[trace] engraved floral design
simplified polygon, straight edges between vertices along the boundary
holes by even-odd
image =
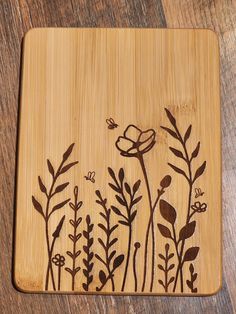
[[[151,257],[151,273],[150,292],[152,292],[154,282],[155,270],[155,237],[153,216],[161,196],[165,191],[164,189],[170,185],[171,181],[171,176],[165,176],[161,181],[161,189],[157,189],[157,194],[154,201],[151,192],[149,178],[146,167],[144,159],[144,155],[151,150],[154,146],[156,142],[156,133],[154,129],[150,129],[143,131],[136,126],[131,124],[124,130],[123,136],[119,136],[115,144],[117,148],[120,152],[121,156],[128,157],[134,157],[138,160],[143,174],[144,180],[146,187],[150,213],[148,224],[146,230],[145,242],[144,249],[144,267],[143,276],[142,291],[144,291],[146,282],[148,261],[148,243],[150,231],[151,231],[152,244]]]
[[[155,145],[156,141],[155,142],[156,133],[153,129],[149,129],[145,131],[143,131],[136,126],[134,125],[129,125],[124,132],[123,136],[118,137],[117,141],[116,142],[116,146],[121,153],[119,153],[123,156],[128,157],[137,157],[141,154],[147,153],[147,152],[151,150],[154,145]]]
[[[61,267],[65,265],[65,257],[63,255],[57,254],[52,258],[52,262],[57,266],[60,266]]]
[[[205,212],[207,209],[207,204],[205,203],[201,203],[198,201],[199,202],[195,202],[194,205],[193,205],[190,207],[194,210],[193,211],[200,213]]]

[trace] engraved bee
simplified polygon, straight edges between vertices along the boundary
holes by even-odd
[[[87,175],[88,176],[84,176],[85,179],[91,181],[93,183],[95,183],[95,171],[91,171],[93,172],[89,171]]]
[[[117,128],[118,126],[118,124],[116,124],[113,118],[109,118],[111,119],[106,119],[106,122],[108,126],[108,129],[112,129],[110,130]]]
[[[201,188],[195,188],[195,198],[197,198],[204,195],[204,192],[201,191]]]

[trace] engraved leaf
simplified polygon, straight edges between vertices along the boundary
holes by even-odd
[[[99,199],[102,199],[101,194],[99,190],[96,190],[95,193]]]
[[[127,226],[131,225],[129,223],[125,221],[119,220],[118,222],[123,225]]]
[[[91,232],[92,232],[94,225],[95,224],[90,224],[88,227],[88,231]]]
[[[87,239],[89,238],[89,236],[88,232],[84,230],[83,232],[83,236]]]
[[[111,206],[111,208],[115,214],[120,215],[118,216],[122,215],[121,211],[116,207],[115,206]]]
[[[75,239],[73,235],[71,234],[69,234],[68,236],[74,243],[75,241]]]
[[[86,217],[86,221],[87,225],[90,225],[91,221],[90,216],[88,214]]]
[[[101,212],[99,213],[106,221],[107,218],[105,214]]]
[[[187,224],[180,230],[179,235],[179,240],[182,240],[180,241],[187,239],[191,237],[195,231],[196,223],[196,221],[193,221]]]
[[[103,224],[99,223],[98,226],[106,233],[107,233],[107,229],[106,228]]]
[[[81,253],[81,250],[78,250],[75,254],[76,259]]]
[[[169,148],[174,155],[180,158],[185,159],[182,152],[172,147],[169,147]]]
[[[108,183],[111,188],[116,192],[119,193],[120,192],[120,188],[111,183]]]
[[[177,139],[178,139],[178,135],[172,130],[166,127],[161,126],[161,128],[168,132],[171,136]]]
[[[32,202],[35,209],[44,217],[44,215],[43,210],[41,205],[36,199],[33,195],[32,198]]]
[[[163,271],[165,271],[162,265],[158,264],[158,268]]]
[[[141,180],[138,180],[138,182],[137,180],[133,186],[133,194],[135,194],[138,190],[140,186],[141,182]]]
[[[98,238],[98,241],[104,249],[105,250],[106,250],[106,246],[101,238]]]
[[[165,226],[161,224],[157,224],[158,227],[160,232],[162,235],[163,236],[167,238],[171,238],[171,233],[168,227]]]
[[[78,266],[78,267],[75,268],[75,273],[76,273],[82,268]]]
[[[116,253],[116,250],[113,250],[109,256],[108,259],[109,263],[110,262]]]
[[[184,141],[186,144],[186,142],[190,136],[192,127],[192,125],[190,125],[187,130],[184,136]]]
[[[138,197],[132,201],[132,206],[136,204],[142,199],[142,195]]]
[[[65,162],[69,157],[73,149],[74,145],[74,143],[72,143],[68,148],[64,154],[63,155],[63,161]]]
[[[126,192],[130,195],[131,195],[131,189],[128,183],[124,182],[126,183],[124,184]]]
[[[39,176],[38,175],[38,180],[40,189],[43,193],[47,194],[47,190],[45,186],[42,181],[41,177]]]
[[[101,283],[104,284],[106,281],[106,276],[104,271],[102,270],[100,270],[99,273],[99,278]]]
[[[113,226],[110,230],[109,234],[111,234],[118,226],[118,224],[117,224]]]
[[[47,164],[49,172],[52,176],[53,178],[54,176],[54,172],[55,174],[54,169],[49,159],[47,159]]]
[[[160,212],[163,218],[173,225],[175,223],[176,219],[176,212],[175,208],[166,201],[162,199],[161,201],[160,199]]]
[[[186,179],[187,178],[186,173],[181,169],[177,167],[170,163],[167,164],[176,172],[183,175]]]
[[[168,271],[172,270],[175,266],[176,265],[172,264],[168,267]]]
[[[176,126],[176,121],[174,117],[171,113],[166,107],[165,109],[166,113],[168,118],[170,122],[173,126]]]
[[[73,162],[65,166],[61,169],[60,174],[62,174],[69,170],[69,169],[78,163],[78,161],[74,161],[76,162]]]
[[[72,226],[74,227],[75,224],[73,220],[71,218],[69,221]]]
[[[168,287],[169,285],[169,284],[173,282],[175,278],[176,277],[171,277],[169,281],[168,282]]]
[[[110,167],[108,167],[108,170],[109,174],[114,181],[116,182],[116,177],[114,172],[112,168]]]
[[[92,275],[88,277],[88,284],[90,284],[93,280],[93,275]]]
[[[65,215],[64,215],[59,222],[53,234],[51,235],[55,238],[58,238],[60,234],[65,218]]]
[[[197,181],[195,180],[202,175],[206,167],[206,161],[204,161],[202,165],[198,168],[195,174],[193,181]]]
[[[121,254],[115,258],[113,264],[113,268],[114,270],[120,266],[124,260],[124,256],[125,255]]]
[[[196,256],[197,257],[199,251],[199,247],[192,247],[188,249],[187,250],[185,253],[184,258],[184,262],[188,261],[192,261],[195,260]]]
[[[158,283],[164,287],[165,289],[165,286],[162,280],[158,280]]]
[[[65,270],[71,274],[72,276],[73,274],[73,272],[70,268],[66,267],[65,266]]]
[[[118,240],[118,238],[114,238],[109,244],[108,246],[109,248],[115,244]]]
[[[105,265],[106,265],[105,261],[97,254],[95,254],[95,257],[101,262]]]
[[[51,214],[55,211],[65,206],[70,200],[71,199],[68,199],[54,206],[50,214]]]
[[[189,270],[191,274],[194,272],[194,267],[192,263],[191,263],[189,267]]]
[[[191,158],[192,159],[197,157],[200,149],[200,143],[199,141],[195,149],[192,153]]]
[[[71,257],[72,259],[73,257],[73,256],[72,252],[68,251],[67,252],[66,251],[67,255]]]
[[[165,260],[165,258],[162,254],[158,254],[159,257],[163,260]]]
[[[123,206],[127,205],[126,204],[126,202],[118,195],[115,196],[118,202]]]
[[[137,210],[136,210],[131,214],[130,218],[130,222],[133,222],[134,218],[135,219],[137,212]]]
[[[124,178],[124,169],[122,168],[120,168],[118,176],[119,176],[119,179],[121,183],[123,182]]]
[[[67,183],[62,184],[57,187],[56,188],[54,194],[61,192],[69,185],[69,182],[65,182]]]

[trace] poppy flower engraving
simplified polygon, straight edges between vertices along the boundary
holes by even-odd
[[[143,154],[146,153],[152,149],[156,142],[155,137],[156,139],[156,133],[153,129],[149,129],[145,131],[143,131],[134,125],[129,125],[125,130],[123,136],[119,136],[116,142],[116,146],[122,156],[129,157],[137,157],[141,155],[139,154]]]

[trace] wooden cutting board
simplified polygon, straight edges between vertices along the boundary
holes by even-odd
[[[222,280],[221,245],[221,150],[220,127],[219,64],[219,49],[216,35],[208,30],[119,29],[33,29],[25,36],[24,43],[19,136],[14,279],[17,288],[26,292],[121,294],[206,295],[215,293],[220,289]]]

